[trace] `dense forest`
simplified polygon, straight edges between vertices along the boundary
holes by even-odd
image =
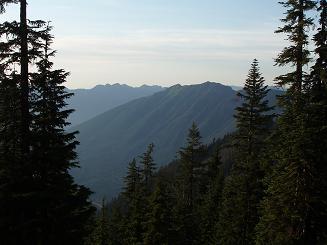
[[[267,96],[269,89],[261,72],[258,60],[254,59],[243,87],[237,95],[243,103],[234,110],[237,131],[207,145],[202,142],[201,133],[196,123],[191,124],[185,146],[178,150],[178,158],[166,166],[158,169],[153,154],[157,147],[150,142],[145,153],[132,159],[128,167],[122,192],[118,197],[109,202],[103,199],[101,208],[96,209],[90,200],[91,190],[74,182],[70,171],[79,166],[75,149],[79,142],[75,139],[76,132],[67,132],[68,118],[73,110],[67,108],[67,101],[73,94],[66,91],[64,84],[69,73],[61,69],[55,69],[51,60],[56,52],[50,48],[53,40],[51,23],[40,20],[28,20],[26,13],[27,5],[26,0],[0,0],[0,12],[4,15],[7,5],[20,4],[20,21],[0,23],[0,224],[1,244],[40,244],[44,245],[73,244],[99,245],[140,244],[158,245],[179,244],[286,244],[327,244],[327,45],[327,1],[289,0],[280,3],[285,7],[285,16],[276,32],[285,36],[289,43],[276,58],[276,66],[287,67],[288,73],[278,76],[275,84],[285,91],[278,98],[278,111],[268,103]]]

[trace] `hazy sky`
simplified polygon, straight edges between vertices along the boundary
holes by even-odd
[[[51,20],[54,26],[55,42],[54,46],[58,51],[55,61],[57,67],[63,68],[71,72],[68,87],[74,88],[81,87],[91,87],[97,84],[114,83],[125,83],[135,86],[146,84],[158,84],[166,86],[178,83],[185,84],[200,83],[208,80],[230,84],[238,85],[243,83],[253,58],[259,59],[265,77],[268,83],[272,84],[272,80],[280,71],[279,67],[274,67],[273,59],[284,46],[283,36],[273,34],[284,11],[275,0],[143,0],[29,0],[28,14],[31,19]],[[18,9],[11,7],[5,16],[12,18],[18,15]]]

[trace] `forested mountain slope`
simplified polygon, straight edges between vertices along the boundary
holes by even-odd
[[[78,138],[81,143],[78,150],[82,168],[74,172],[77,181],[87,185],[95,192],[97,197],[105,196],[110,198],[119,191],[122,183],[122,177],[126,172],[127,165],[133,158],[138,156],[145,150],[147,145],[151,143],[155,144],[154,158],[159,166],[167,163],[174,159],[178,148],[184,145],[187,132],[193,121],[198,124],[205,143],[209,143],[215,138],[221,137],[235,129],[233,114],[235,108],[240,102],[232,88],[216,83],[207,82],[199,85],[183,86],[177,85],[148,97],[138,99],[108,111],[74,128],[80,132]],[[275,90],[270,97],[275,98]]]

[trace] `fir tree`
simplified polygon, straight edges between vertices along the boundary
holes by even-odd
[[[150,144],[147,149],[147,150],[141,157],[141,161],[140,161],[142,172],[143,183],[145,190],[146,193],[149,194],[151,192],[153,175],[156,169],[154,161],[152,156],[154,148],[154,144]]]
[[[202,244],[214,244],[216,240],[216,227],[219,219],[219,215],[221,206],[221,199],[223,187],[224,179],[224,174],[222,168],[222,163],[220,153],[220,146],[217,147],[213,154],[207,163],[207,176],[208,180],[207,189],[205,193],[204,198],[199,208],[199,213],[201,217],[200,222],[201,241],[199,242]]]
[[[125,229],[125,225],[126,221],[121,210],[121,207],[117,207],[115,206],[110,209],[109,222],[109,229],[110,245],[123,245]]]
[[[126,232],[125,236],[124,243],[129,244],[142,244],[142,239],[144,219],[145,210],[144,209],[144,197],[145,199],[144,192],[142,186],[142,182],[140,170],[136,163],[135,159],[129,164],[127,176],[125,178],[125,185],[123,194],[127,201],[128,206],[128,210],[126,220]]]
[[[233,167],[231,174],[226,180],[223,192],[223,200],[221,213],[218,228],[218,234],[217,236],[221,244],[254,244],[254,230],[259,218],[258,210],[258,206],[263,194],[263,187],[262,182],[264,175],[260,161],[260,154],[264,149],[264,140],[268,130],[268,126],[273,116],[268,113],[272,108],[268,106],[268,102],[265,98],[269,90],[264,84],[264,79],[261,75],[257,60],[254,60],[244,87],[243,92],[237,93],[243,100],[242,105],[236,109],[236,114],[237,130],[235,140],[235,146],[237,150],[236,162]]]
[[[15,21],[11,22],[0,23],[0,36],[1,40],[0,45],[1,92],[4,96],[3,105],[0,109],[1,122],[6,126],[2,129],[0,147],[6,151],[1,160],[0,171],[7,176],[1,179],[0,200],[1,209],[3,213],[0,223],[2,242],[10,244],[25,244],[29,239],[32,243],[39,233],[36,223],[36,213],[39,211],[35,201],[38,195],[38,186],[36,186],[34,180],[35,166],[30,161],[29,151],[31,147],[29,143],[30,137],[30,127],[27,119],[30,115],[26,116],[26,111],[23,111],[23,103],[26,109],[26,97],[23,99],[24,87],[27,81],[22,82],[22,74],[17,73],[15,66],[21,66],[22,60],[21,24]],[[40,21],[30,21],[26,27],[28,31],[28,44],[27,42],[28,63],[39,57],[43,32],[40,28],[44,27],[44,22]],[[18,3],[18,1],[1,1],[1,11],[4,12],[5,5],[9,3]]]
[[[327,53],[326,55],[327,45],[326,41],[327,39],[327,4],[326,0],[322,0],[319,5],[318,12],[320,12],[319,26],[318,31],[314,36],[314,40],[316,48],[314,53],[317,55],[317,59],[312,69],[310,80],[310,86],[309,86],[311,98],[311,103],[315,103],[319,105],[319,103],[326,103],[327,97],[326,93],[327,81],[326,83],[327,77],[326,71],[327,63]]]
[[[306,147],[306,153],[309,157],[311,162],[312,176],[313,180],[312,185],[312,191],[313,189],[311,204],[312,213],[311,223],[312,229],[316,235],[318,243],[327,242],[327,196],[326,192],[327,186],[327,153],[326,149],[327,143],[327,4],[326,0],[321,0],[318,8],[318,12],[320,15],[318,32],[314,35],[314,39],[316,46],[315,53],[317,58],[310,75],[309,80],[309,84],[306,88],[307,106],[307,115],[306,129],[308,137]]]
[[[313,20],[307,16],[307,12],[315,7],[316,2],[307,0],[298,0],[282,3],[287,9],[286,18],[282,20],[286,25],[277,31],[287,34],[291,45],[280,54],[276,61],[279,66],[291,65],[295,67],[294,71],[277,78],[279,84],[288,86],[286,95],[281,98],[284,114],[278,119],[276,143],[274,149],[274,156],[276,164],[271,175],[267,178],[268,186],[265,199],[262,203],[262,216],[257,227],[257,244],[315,244],[319,243],[319,224],[317,227],[317,217],[321,215],[314,205],[322,195],[317,195],[316,186],[320,170],[314,157],[318,152],[313,148],[315,144],[312,140],[313,135],[310,126],[311,117],[308,111],[310,104],[308,97],[311,92],[309,86],[310,82],[304,68],[308,63],[310,59],[307,47],[309,42],[308,37],[309,28],[313,25]],[[325,200],[319,200],[322,204]]]
[[[1,133],[2,138],[0,147],[5,152],[1,159],[0,172],[5,173],[6,177],[1,179],[0,198],[2,217],[0,224],[2,241],[6,244],[80,244],[86,232],[85,228],[93,209],[88,199],[90,192],[86,187],[76,185],[69,173],[70,168],[77,166],[75,148],[78,143],[75,139],[75,133],[66,134],[64,128],[67,124],[66,120],[71,110],[63,110],[66,105],[65,100],[72,95],[65,93],[63,85],[68,74],[61,70],[51,71],[52,64],[48,59],[52,54],[44,54],[43,48],[48,49],[52,39],[44,21],[27,21],[26,14],[26,1],[1,1],[0,6],[2,13],[6,4],[13,3],[21,3],[21,22],[6,22],[1,24],[0,29],[1,41],[0,45],[1,53],[1,93],[5,95],[0,111],[0,122],[5,126]],[[37,62],[38,71],[33,75],[28,72],[28,65]],[[14,69],[18,64],[21,70],[19,75]],[[33,88],[31,88],[31,77],[33,81]]]
[[[29,152],[30,148],[30,137],[29,133],[30,127],[30,122],[31,118],[30,118],[29,89],[29,65],[30,61],[29,57],[28,42],[29,34],[27,16],[27,0],[20,0],[20,28],[19,32],[20,44],[20,65],[21,71],[20,75],[21,103],[21,114],[22,112],[21,121],[21,135],[22,139],[21,139],[23,155],[24,153],[26,158]]]
[[[177,180],[178,190],[178,194],[177,199],[178,201],[175,212],[176,216],[176,229],[179,234],[179,238],[178,239],[181,244],[197,244],[199,241],[199,232],[196,207],[199,202],[200,192],[199,194],[201,176],[203,178],[203,167],[202,162],[206,152],[206,148],[201,141],[201,136],[197,125],[193,123],[187,138],[187,145],[179,151],[180,159],[180,175]]]
[[[243,90],[245,92],[239,92],[238,95],[242,101],[242,105],[236,108],[236,112],[235,116],[237,125],[237,131],[235,139],[235,145],[239,153],[239,158],[243,159],[244,156],[250,156],[256,154],[257,150],[261,148],[263,140],[268,134],[268,130],[272,119],[272,115],[267,113],[273,109],[273,107],[269,107],[266,97],[269,91],[268,86],[264,85],[265,81],[260,72],[258,61],[255,59],[252,64],[245,84]]]
[[[0,218],[0,228],[1,242],[5,244],[19,244],[19,238],[14,236],[14,233],[18,233],[17,227],[20,222],[16,213],[15,207],[19,206],[16,199],[13,194],[16,190],[16,183],[20,180],[19,172],[17,172],[20,161],[19,161],[21,154],[18,128],[20,124],[20,115],[19,107],[20,103],[19,99],[19,90],[17,86],[17,79],[13,74],[13,78],[1,78],[0,85]]]
[[[95,228],[90,236],[87,240],[85,244],[86,245],[111,245],[110,232],[109,208],[108,205],[104,199],[102,201],[101,209],[96,220]]]
[[[6,5],[13,4],[20,4],[20,21],[18,26],[18,30],[15,34],[18,36],[17,43],[19,47],[18,59],[21,71],[20,72],[19,82],[20,86],[20,106],[21,118],[19,130],[20,130],[21,141],[21,145],[23,156],[26,158],[30,148],[29,143],[30,138],[29,135],[30,118],[29,107],[29,64],[31,61],[29,55],[29,29],[27,17],[27,0],[0,0],[0,14],[4,14]],[[28,159],[24,159],[25,162]]]
[[[125,185],[124,187],[123,194],[129,203],[133,202],[135,200],[140,189],[141,184],[141,180],[140,171],[137,165],[136,160],[137,159],[132,159],[134,160],[130,162],[128,168],[127,175],[124,180]]]
[[[284,2],[280,2],[286,9],[287,7],[286,17],[280,20],[286,24],[275,32],[278,33],[284,33],[287,35],[291,45],[285,48],[278,56],[276,60],[276,65],[282,66],[291,65],[295,67],[295,71],[278,77],[276,79],[278,85],[283,86],[288,85],[289,87],[288,92],[284,99],[295,99],[287,95],[293,94],[295,98],[297,95],[301,96],[305,76],[304,66],[310,61],[310,52],[307,48],[309,43],[307,31],[313,24],[313,19],[306,16],[306,12],[313,9],[316,5],[316,1],[306,0],[289,0]]]
[[[172,239],[171,230],[172,221],[171,218],[171,212],[170,193],[165,185],[162,180],[159,180],[155,188],[155,189],[150,198],[149,206],[147,215],[147,219],[145,223],[144,244],[149,245],[156,244],[161,245],[165,245],[172,244],[171,237]]]
[[[49,59],[56,53],[49,48],[52,41],[52,36],[50,35],[51,27],[47,27],[43,33],[44,42],[44,56],[37,64],[38,72],[32,75],[31,84],[31,107],[32,121],[30,134],[32,139],[31,144],[30,156],[31,162],[30,167],[33,177],[33,184],[36,188],[37,195],[31,200],[37,210],[34,219],[35,225],[38,231],[38,242],[44,244],[80,244],[82,240],[87,234],[86,226],[93,212],[93,207],[88,199],[91,192],[86,187],[75,184],[73,178],[69,173],[70,169],[77,167],[76,156],[75,149],[78,143],[75,138],[76,132],[68,133],[64,129],[68,125],[67,120],[72,110],[66,108],[67,105],[65,101],[73,95],[66,92],[65,88],[62,84],[66,82],[66,78],[69,74],[63,70],[52,70],[53,63]]]

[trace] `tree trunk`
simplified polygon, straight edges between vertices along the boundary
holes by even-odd
[[[21,73],[20,81],[21,97],[21,119],[22,153],[25,155],[29,153],[29,128],[30,124],[29,105],[29,73],[28,69],[29,64],[28,49],[28,40],[27,17],[27,4],[26,0],[20,0],[20,27],[21,55],[20,59]]]

